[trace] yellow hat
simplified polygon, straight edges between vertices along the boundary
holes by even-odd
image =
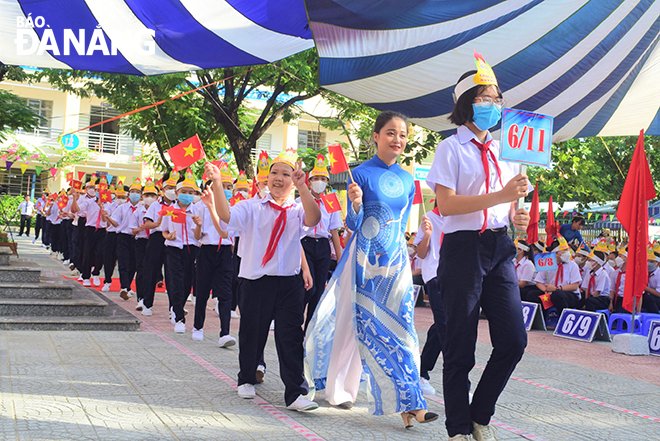
[[[180,175],[177,171],[171,171],[169,178],[167,180],[163,182],[163,187],[167,186],[176,187],[179,179]]]
[[[520,243],[519,239],[516,238],[514,241],[514,246],[518,249],[523,250],[521,251],[527,252],[530,250],[529,246],[522,243]]]
[[[249,190],[250,187],[249,182],[246,175],[244,171],[239,171],[239,174],[237,179],[235,183],[235,189],[238,190]]]
[[[477,70],[476,74],[468,76],[457,83],[455,87],[453,97],[455,102],[468,90],[478,85],[492,85],[497,86],[498,84],[494,73],[490,65],[485,60],[482,55],[475,51],[474,53],[475,63]]]
[[[90,177],[90,178],[86,185],[88,184],[95,185],[96,185],[97,178],[96,174],[92,174]]]
[[[110,184],[108,191],[112,194],[116,194],[116,189],[114,184],[112,184],[111,186]]]
[[[281,152],[273,161],[271,165],[271,169],[273,164],[280,163],[285,164],[289,166],[295,170],[298,159],[296,152],[293,150],[288,149]]]
[[[614,242],[610,242],[608,245],[608,251],[611,253],[616,251],[616,246]]]
[[[267,181],[268,176],[272,162],[267,152],[262,150],[259,156],[257,166],[257,179],[259,182],[263,182]]]
[[[584,243],[580,243],[580,244],[577,250],[576,249],[576,254],[579,254],[589,258],[591,252],[587,251],[586,245]]]
[[[647,248],[647,260],[650,262],[660,262],[660,247],[655,246],[654,248],[649,242],[649,244]],[[658,249],[658,254],[656,254],[655,249]]]
[[[557,248],[557,250],[562,251],[571,250],[570,246],[569,245],[563,236],[559,235],[558,238],[559,245]]]
[[[137,179],[136,177],[132,185],[130,186],[129,191],[135,190],[142,191],[142,187],[140,178],[138,177]]]
[[[145,181],[145,184],[143,189],[143,193],[145,194],[149,193],[150,194],[158,194],[158,190],[155,185],[152,178],[148,177]]]
[[[200,191],[200,189],[195,180],[195,178],[190,169],[186,169],[184,180],[176,184],[176,189],[184,188],[184,187],[193,189],[195,191]]]
[[[609,249],[607,244],[606,244],[605,240],[600,240],[597,244],[593,251],[599,251],[604,253],[607,254],[609,253]]]
[[[627,256],[627,251],[625,246],[620,246],[617,251],[620,256],[628,257]]]
[[[325,158],[322,154],[318,154],[314,166],[310,173],[310,177],[318,176],[322,176],[328,178],[329,178],[328,165]]]
[[[234,180],[234,178],[232,175],[227,163],[223,162],[220,168],[221,176],[221,181],[224,185],[224,183],[228,183],[232,184]]]
[[[115,191],[115,195],[118,197],[124,197],[126,196],[126,192],[122,181],[118,181],[117,184],[116,190]]]

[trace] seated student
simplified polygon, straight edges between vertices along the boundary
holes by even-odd
[[[606,257],[606,246],[603,251],[599,250],[598,244],[589,258],[587,276],[583,281],[581,287],[585,293],[585,309],[589,311],[595,311],[610,308],[610,279],[604,268]]]
[[[624,293],[627,256],[627,252],[624,248],[620,248],[617,255],[616,262],[617,269],[615,273],[614,278],[610,280],[611,284],[610,305],[610,312],[621,313],[626,312],[622,307]]]
[[[280,365],[281,378],[285,385],[285,403],[289,410],[306,411],[318,408],[318,404],[304,397],[309,391],[303,375],[303,354],[304,286],[301,274],[301,249],[300,240],[308,228],[314,227],[321,220],[321,212],[305,182],[305,175],[293,154],[287,151],[282,153],[273,161],[268,178],[269,192],[262,198],[253,198],[230,207],[221,185],[221,173],[217,167],[207,162],[205,172],[211,177],[216,209],[221,220],[227,223],[229,231],[237,231],[242,237],[239,253],[242,258],[239,276],[241,280],[239,297],[241,316],[239,334],[239,353],[238,396],[248,399],[255,398],[256,370],[272,319],[275,323],[275,337]],[[296,204],[291,196],[294,185],[299,192],[302,204]],[[263,234],[271,236],[267,241]]]
[[[570,257],[570,248],[565,240],[560,235],[559,240],[554,241],[548,248],[548,252],[557,252],[557,270],[538,272],[535,278],[537,288],[543,292],[550,294],[551,301],[557,310],[559,316],[564,308],[575,308],[579,305],[580,297],[579,287],[581,279],[577,264]]]
[[[534,253],[532,249],[525,240],[515,240],[516,252],[516,256],[514,262],[521,298],[524,301],[534,302],[539,303],[539,295],[543,294],[536,286],[534,282],[534,278],[536,271],[533,261],[534,259]]]
[[[649,248],[647,255],[647,261],[649,277],[649,281],[642,298],[642,312],[652,313],[656,314],[660,313],[660,269],[657,267],[660,262],[660,246],[656,245],[654,249]],[[657,253],[653,251],[657,249]]]
[[[574,260],[578,266],[580,270],[580,274],[583,275],[585,265],[589,257],[590,253],[584,244],[580,244],[575,251],[575,255]]]

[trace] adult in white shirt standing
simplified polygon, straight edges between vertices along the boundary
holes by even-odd
[[[18,208],[20,212],[20,226],[18,236],[22,236],[25,229],[25,236],[29,238],[32,217],[34,212],[35,205],[30,199],[30,195],[25,195],[24,200],[20,203]]]

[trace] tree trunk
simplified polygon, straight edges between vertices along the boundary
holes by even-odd
[[[254,147],[247,140],[239,138],[234,139],[230,139],[230,143],[238,169],[240,170],[244,170],[249,178],[253,177],[254,175],[251,152]]]

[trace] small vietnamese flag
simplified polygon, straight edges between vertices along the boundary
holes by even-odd
[[[79,171],[81,172],[77,172],[78,178],[77,180],[82,182],[83,180],[84,182],[85,172]]]
[[[249,194],[251,198],[255,196],[258,192],[257,182],[256,178],[253,177],[251,189]]]
[[[548,309],[554,306],[554,304],[551,299],[551,295],[547,293],[546,294],[540,295],[539,298],[541,301],[544,309]]]
[[[72,180],[71,182],[71,186],[73,189],[80,190],[82,187],[82,181],[76,180]]]
[[[229,201],[231,207],[232,205],[232,208],[235,204],[245,199],[240,193],[236,193]]]
[[[187,139],[168,150],[171,159],[174,164],[174,170],[179,171],[187,168],[199,160],[204,159],[206,156],[200,140],[197,134],[192,137]]]
[[[423,202],[423,198],[420,181],[416,180],[414,181],[415,191],[413,201],[413,205],[420,204]]]
[[[112,199],[110,191],[104,190],[106,191],[100,191],[99,194],[99,201],[103,203],[107,203],[112,201]]]
[[[73,179],[73,172],[68,172],[66,175],[66,180],[67,182],[71,182]]]
[[[326,209],[328,213],[332,213],[336,212],[341,211],[341,206],[338,199],[337,193],[330,193],[321,195],[321,198]]]
[[[330,164],[330,174],[338,174],[344,172],[349,171],[349,167],[342,148],[340,144],[336,144],[328,146],[328,161]]]
[[[165,206],[157,213],[161,216],[170,216],[172,221],[176,223],[185,223],[186,212],[184,210],[175,208],[170,206]]]

